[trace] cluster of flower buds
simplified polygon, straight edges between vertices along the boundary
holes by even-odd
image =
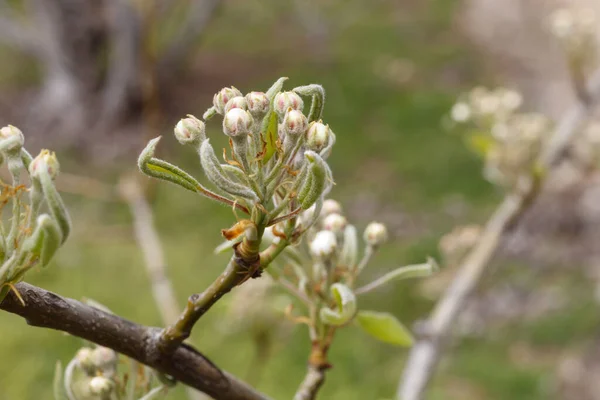
[[[345,326],[354,321],[368,333],[377,338],[390,343],[400,345],[410,345],[412,341],[411,335],[394,316],[384,313],[363,310],[359,311],[357,297],[364,293],[370,292],[381,287],[392,280],[429,276],[436,268],[435,263],[431,260],[426,263],[402,267],[390,272],[370,283],[360,287],[356,285],[360,275],[365,269],[375,253],[388,239],[388,233],[384,224],[377,222],[369,223],[362,236],[364,245],[360,245],[359,235],[355,226],[350,224],[338,201],[327,199],[319,211],[312,207],[299,216],[297,223],[299,227],[308,222],[310,226],[306,234],[306,240],[297,246],[286,248],[283,253],[284,262],[269,269],[269,273],[291,293],[310,305],[314,312],[304,316],[293,316],[290,309],[290,317],[297,322],[308,323],[313,341],[326,345],[327,334],[330,330]],[[313,225],[308,221],[316,221]],[[363,254],[359,251],[362,246]]]
[[[55,155],[47,150],[43,150],[37,157],[33,158],[24,148],[24,135],[18,128],[9,125],[0,129],[0,163],[6,163],[12,180],[11,184],[0,181],[1,211],[11,214],[2,221],[9,221],[9,226],[1,227],[0,234],[0,302],[12,289],[18,297],[14,284],[22,280],[26,272],[37,265],[44,266],[48,264],[60,246],[65,242],[70,231],[70,219],[62,200],[55,187],[54,180],[59,172],[59,165]],[[31,186],[27,187],[22,180],[22,173],[28,174]],[[46,205],[47,211],[42,208]]]
[[[147,175],[174,183],[194,192],[227,205],[250,216],[223,233],[228,240],[240,240],[249,235],[258,243],[266,227],[297,218],[300,213],[314,206],[320,209],[326,196],[333,184],[332,172],[326,162],[335,142],[335,133],[321,120],[325,97],[323,87],[314,84],[295,88],[290,91],[283,90],[283,85],[287,78],[280,78],[265,92],[250,92],[245,95],[234,87],[225,87],[213,96],[213,105],[203,115],[203,121],[191,115],[179,121],[174,130],[175,136],[181,144],[190,145],[198,152],[201,166],[207,178],[216,189],[206,188],[188,173],[170,163],[153,157],[158,138],[151,141],[140,155],[138,162],[141,171]],[[206,122],[218,116],[222,117],[221,128],[228,141],[228,147],[222,151],[215,150],[206,131]],[[291,221],[285,227],[283,234],[292,241],[298,239],[309,226],[294,230],[295,224]],[[303,97],[311,100],[309,111],[305,114]]]
[[[572,7],[556,9],[550,16],[550,28],[551,32],[560,42],[565,50],[571,61],[582,63],[588,63],[594,60],[594,57],[597,52],[598,19],[593,9],[587,8],[579,8]],[[581,68],[587,65],[580,65]]]
[[[461,98],[451,109],[450,116],[455,123],[467,125],[469,132],[467,139],[472,148],[485,158],[484,174],[488,180],[508,188],[514,187],[520,175],[535,172],[536,163],[549,132],[552,127],[549,119],[540,113],[523,113],[517,112],[523,100],[518,92],[502,88],[493,90],[477,87]]]
[[[63,371],[59,364],[56,371],[54,392],[57,398],[67,398],[71,400],[112,400],[122,398],[122,394],[128,392],[128,398],[138,398],[151,399],[164,392],[169,384],[153,385],[157,383],[164,383],[166,378],[159,377],[149,368],[141,366],[137,362],[131,361],[129,370],[121,377],[119,369],[119,355],[113,350],[105,347],[97,346],[93,347],[83,347],[79,349],[75,356]]]

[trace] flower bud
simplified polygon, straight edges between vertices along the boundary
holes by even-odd
[[[281,92],[276,95],[274,99],[274,109],[280,118],[283,118],[285,114],[289,108],[296,110],[302,111],[304,105],[302,99],[299,95],[294,92],[289,91],[287,92]]]
[[[83,347],[76,353],[75,358],[78,366],[82,369],[89,373],[93,373],[96,368],[94,364],[92,355],[93,351],[92,349],[87,347]]]
[[[223,122],[223,130],[226,135],[233,138],[247,135],[250,131],[254,121],[250,113],[246,111],[239,108],[234,108],[229,110],[225,116]]]
[[[217,113],[223,115],[225,112],[225,107],[230,100],[238,96],[242,96],[242,94],[239,90],[232,86],[231,88],[226,87],[226,88],[221,89],[218,93],[214,95],[213,100],[213,105]]]
[[[249,92],[245,97],[248,111],[256,118],[259,118],[265,115],[269,109],[270,103],[268,98],[265,93],[261,92]]]
[[[467,103],[463,102],[457,102],[452,108],[450,113],[453,121],[460,123],[467,122],[471,117],[472,112],[470,107]]]
[[[335,213],[327,216],[323,221],[323,229],[330,231],[336,234],[342,233],[347,224],[346,218],[339,214]]]
[[[195,117],[190,115],[186,118],[180,120],[177,124],[174,130],[174,134],[176,138],[182,145],[191,144],[199,144],[205,137],[205,126],[204,122]]]
[[[315,236],[313,240],[310,244],[310,251],[313,256],[318,257],[328,257],[332,255],[336,250],[337,244],[336,238],[334,233],[330,231],[319,231]]]
[[[111,393],[114,387],[113,381],[102,376],[96,376],[90,380],[89,385],[90,392],[95,395],[101,396],[105,396]]]
[[[58,175],[59,171],[59,164],[54,152],[45,149],[40,152],[40,154],[33,159],[29,166],[29,172],[32,177],[35,178],[39,176],[40,172],[44,169],[48,172],[49,176],[53,179]]]
[[[308,127],[308,120],[306,116],[300,111],[292,109],[289,109],[285,115],[283,122],[283,127],[285,131],[286,135],[290,135],[294,137],[299,137],[300,135],[305,133]]]
[[[328,125],[324,125],[321,121],[317,122],[315,121],[310,124],[307,133],[307,147],[312,150],[318,153],[327,146],[330,136],[330,129]]]
[[[332,199],[328,199],[323,202],[323,205],[321,215],[322,217],[326,217],[331,214],[342,214],[342,209],[341,204],[337,201]]]
[[[378,246],[382,244],[387,240],[388,236],[387,230],[384,224],[376,222],[371,222],[367,227],[364,232],[364,239],[367,244],[374,247]]]
[[[225,114],[230,110],[235,108],[239,108],[245,110],[247,109],[247,103],[245,98],[241,96],[237,96],[228,101],[224,108],[224,112]]]
[[[12,142],[6,150],[10,150],[19,149],[23,146],[24,142],[24,136],[21,130],[14,126],[9,125],[0,129],[0,140],[12,139],[11,142]]]
[[[93,363],[98,369],[105,370],[110,370],[115,368],[118,362],[118,357],[117,353],[113,350],[109,348],[99,346],[94,349],[91,354],[91,358]]]

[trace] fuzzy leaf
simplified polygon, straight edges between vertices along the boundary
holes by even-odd
[[[44,196],[53,220],[57,223],[60,230],[60,242],[61,244],[65,242],[69,235],[71,230],[71,222],[69,214],[65,205],[61,197],[55,187],[54,183],[47,170],[47,168],[41,168],[39,177]]]
[[[35,229],[32,235],[26,239],[23,245],[23,250],[31,253],[39,257],[41,266],[46,266],[52,258],[60,246],[62,238],[62,234],[58,225],[48,214],[43,214],[38,217]]]
[[[201,185],[190,175],[181,169],[160,159],[154,158],[155,149],[160,139],[160,136],[149,141],[147,145],[141,153],[138,159],[138,166],[141,172],[151,177],[167,181],[173,183],[193,192],[198,192]]]
[[[320,309],[320,320],[327,324],[334,326],[340,326],[345,324],[352,320],[356,313],[357,307],[356,297],[350,288],[340,283],[336,283],[331,286],[330,291],[333,299],[336,305],[336,309],[324,308]]]
[[[284,82],[289,78],[286,77],[281,77],[267,90],[266,95],[269,100],[269,101],[272,105],[273,100],[277,93],[279,93],[283,87]]]
[[[311,85],[302,86],[294,88],[293,91],[301,95],[306,96],[312,96],[312,101],[310,111],[308,117],[309,122],[321,120],[322,116],[324,107],[325,99],[325,92],[324,88],[320,85],[316,84],[309,84]]]
[[[381,341],[395,345],[406,347],[412,346],[414,340],[412,335],[406,327],[396,318],[390,313],[371,311],[359,311],[356,319],[359,326],[368,334]]]
[[[225,173],[221,167],[208,138],[201,143],[199,152],[201,164],[208,179],[222,190],[234,196],[239,196],[254,201],[258,201],[258,196],[249,188],[230,179]]]

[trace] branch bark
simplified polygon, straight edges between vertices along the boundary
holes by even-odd
[[[158,350],[157,345],[161,329],[143,326],[68,298],[64,298],[56,294],[26,283],[18,283],[16,287],[25,302],[24,307],[14,293],[9,294],[0,304],[0,309],[23,317],[29,325],[62,331],[114,350],[174,378],[178,381],[203,392],[218,400],[269,400],[265,396],[228,373],[220,369],[199,352],[190,346],[184,344],[175,349],[172,353],[166,355]]]
[[[398,390],[397,398],[403,400],[421,400],[428,383],[435,371],[445,340],[449,335],[450,328],[479,282],[498,247],[502,236],[518,219],[529,206],[537,195],[540,182],[529,176],[525,176],[520,179],[520,185],[516,192],[508,194],[490,219],[477,243],[465,258],[455,278],[433,310],[429,320],[424,322],[422,334],[410,352]],[[587,88],[589,96],[585,97],[586,101],[580,101],[562,119],[557,127],[554,135],[540,158],[542,166],[547,170],[559,163],[563,158],[572,140],[591,113],[600,96],[600,70],[597,70],[590,80]]]

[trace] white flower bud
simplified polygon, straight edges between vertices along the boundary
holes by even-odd
[[[289,108],[296,110],[302,111],[304,105],[302,98],[298,94],[294,92],[289,91],[287,92],[281,92],[276,95],[274,99],[274,109],[281,119],[282,119]]]
[[[40,152],[40,154],[33,159],[29,166],[29,172],[31,176],[35,178],[39,176],[40,171],[45,169],[53,180],[59,173],[60,166],[58,161],[54,152],[45,149]]]
[[[331,214],[342,214],[343,212],[341,205],[338,201],[332,199],[328,199],[323,202],[321,213],[321,217],[326,217]]]
[[[467,103],[460,102],[455,104],[452,108],[450,114],[453,121],[461,123],[469,120],[471,116],[471,109]]]
[[[198,144],[205,139],[205,126],[204,122],[195,117],[190,115],[186,118],[180,120],[175,127],[174,132],[175,137],[182,145],[191,144]]]
[[[9,125],[0,129],[0,140],[2,140],[14,138],[14,144],[6,150],[20,149],[24,143],[24,136],[21,130],[14,126]]]
[[[286,134],[291,135],[295,137],[299,137],[300,135],[305,133],[308,127],[308,120],[306,116],[300,111],[292,109],[289,109],[284,118],[283,123],[283,127]]]
[[[231,88],[226,87],[226,88],[221,89],[218,93],[214,95],[213,100],[213,105],[218,114],[224,115],[225,111],[225,107],[228,102],[235,97],[243,95],[239,90],[232,86]]]
[[[327,216],[323,221],[323,229],[330,231],[336,234],[342,233],[347,224],[347,219],[343,216],[339,214],[335,213]]]
[[[503,107],[510,111],[517,110],[522,104],[523,99],[520,93],[516,91],[508,89],[504,89],[499,92],[500,101]]]
[[[330,231],[319,231],[315,236],[313,240],[310,244],[310,251],[313,256],[318,257],[328,257],[332,255],[336,250],[337,244],[336,238],[334,233]]]
[[[247,105],[248,111],[256,118],[262,117],[266,114],[269,109],[270,103],[268,98],[265,93],[261,92],[249,92],[245,97]]]
[[[103,370],[111,370],[117,367],[118,359],[118,354],[113,350],[109,348],[99,346],[92,351],[91,356],[92,361],[96,368]]]
[[[226,135],[233,138],[238,137],[245,136],[249,134],[254,121],[250,113],[246,111],[239,108],[234,108],[229,110],[225,116],[223,122],[223,130]]]
[[[324,125],[321,121],[314,121],[310,123],[309,128],[307,132],[307,142],[306,142],[308,149],[312,150],[318,153],[327,146],[330,136],[330,129],[328,125]]]
[[[573,12],[571,10],[562,8],[555,11],[550,17],[550,27],[552,32],[556,37],[561,38],[565,38],[570,35],[573,31],[575,23],[574,18]]]
[[[367,244],[371,246],[378,246],[384,243],[388,238],[388,233],[386,228],[384,224],[376,222],[371,222],[367,227],[364,232],[364,239]]]
[[[247,103],[245,98],[241,96],[237,96],[229,100],[224,108],[224,112],[225,114],[230,110],[234,108],[239,108],[245,110],[247,110]]]
[[[77,365],[81,368],[86,371],[91,371],[95,369],[95,365],[94,364],[92,355],[93,351],[92,349],[87,347],[83,347],[76,353],[75,358]]]
[[[101,396],[105,396],[111,393],[114,387],[113,381],[102,376],[96,376],[90,380],[89,385],[90,392],[95,395]]]

